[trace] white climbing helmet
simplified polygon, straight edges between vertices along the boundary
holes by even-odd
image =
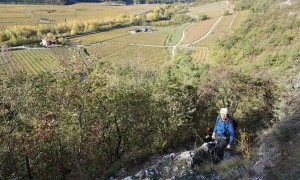
[[[228,114],[228,109],[226,108],[221,108],[220,113],[221,114]]]

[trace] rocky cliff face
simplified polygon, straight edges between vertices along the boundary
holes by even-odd
[[[261,177],[261,179],[299,179],[300,171],[300,143],[298,140],[300,136],[300,109],[293,114],[287,117],[267,132],[265,132],[265,136],[262,137],[260,141],[260,146],[257,153],[258,159],[254,165],[253,169],[257,176]]]
[[[120,177],[111,177],[110,180],[121,179],[127,180],[150,179],[167,179],[171,180],[175,179],[196,180],[212,179],[217,180],[222,179],[222,177],[213,172],[204,174],[200,172],[198,168],[194,168],[192,164],[194,163],[196,156],[200,157],[203,161],[210,161],[209,156],[207,156],[208,150],[207,143],[204,143],[202,146],[195,150],[190,150],[181,152],[173,153],[160,157],[153,157],[151,161],[157,161],[154,164],[139,171],[133,175],[121,178],[123,172],[119,172]]]

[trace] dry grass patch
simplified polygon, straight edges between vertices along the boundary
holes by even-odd
[[[218,17],[223,15],[224,11],[229,10],[230,10],[230,8],[226,2],[227,1],[223,1],[221,2],[217,2],[204,5],[197,6],[191,7],[189,7],[190,14],[195,15],[193,16],[198,16],[200,14],[205,14],[209,16],[207,17]]]

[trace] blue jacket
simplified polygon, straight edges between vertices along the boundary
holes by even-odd
[[[229,140],[229,144],[233,144],[233,141],[235,136],[234,123],[233,124],[230,118],[233,118],[230,116],[229,115],[225,121],[222,121],[221,116],[220,118],[220,114],[216,119],[216,124],[214,128],[214,132],[218,135],[216,136],[227,137],[229,134],[230,139]]]

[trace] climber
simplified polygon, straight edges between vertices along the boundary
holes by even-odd
[[[234,119],[232,116],[228,115],[228,109],[226,108],[221,108],[220,113],[220,115],[216,117],[216,122],[212,136],[212,139],[215,139],[216,144],[217,142],[218,151],[218,155],[220,159],[223,159],[224,151],[225,148],[231,148],[233,144],[235,136],[235,130],[236,124]]]
[[[212,140],[212,128],[211,127],[207,127],[206,132],[206,134],[203,140],[205,141],[203,142],[211,142]]]

